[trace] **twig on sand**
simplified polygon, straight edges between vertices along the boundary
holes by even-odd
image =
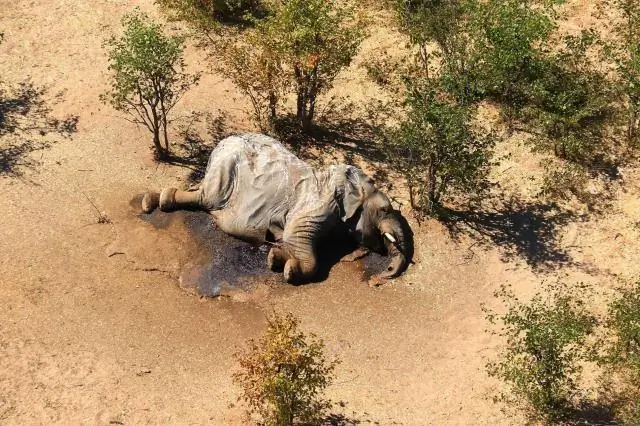
[[[110,218],[104,213],[100,211],[96,205],[85,193],[81,191],[82,193],[89,202],[93,208],[94,208],[98,215],[98,223],[101,224],[111,224],[112,222]]]

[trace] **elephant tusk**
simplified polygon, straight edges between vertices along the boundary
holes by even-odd
[[[395,244],[396,243],[396,239],[390,234],[386,232],[385,231],[384,235],[390,242]]]

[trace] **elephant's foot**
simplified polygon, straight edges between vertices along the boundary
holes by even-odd
[[[175,210],[176,206],[176,194],[178,190],[175,188],[164,188],[160,194],[159,205],[161,211],[165,212],[169,212]]]
[[[298,261],[294,259],[289,259],[286,263],[284,267],[284,281],[290,284],[296,283],[300,277],[300,266]]]
[[[147,192],[144,196],[141,203],[142,211],[148,214],[152,212],[159,206],[160,202],[160,194],[156,192]]]
[[[316,272],[316,267],[315,263],[311,262],[304,263],[292,258],[287,261],[284,268],[284,278],[287,283],[292,284],[298,284],[312,279]]]
[[[276,247],[272,247],[269,252],[267,259],[267,265],[270,270],[274,272],[282,272],[286,262],[286,260],[281,250]]]

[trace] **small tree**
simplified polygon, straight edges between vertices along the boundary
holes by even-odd
[[[490,0],[486,2],[470,2],[474,5],[468,9],[470,17],[468,26],[476,44],[476,57],[483,62],[477,75],[482,94],[500,103],[502,113],[511,129],[515,121],[520,115],[520,111],[530,103],[531,91],[541,74],[540,67],[546,53],[546,44],[556,27],[554,4],[555,0]]]
[[[124,33],[120,38],[113,37],[108,40],[110,68],[113,74],[111,81],[111,90],[101,96],[103,101],[110,104],[117,110],[128,114],[132,122],[144,125],[153,135],[153,142],[157,159],[166,160],[170,153],[168,133],[168,115],[184,93],[199,80],[199,76],[184,73],[183,45],[184,39],[178,36],[165,36],[163,27],[150,21],[148,16],[137,10],[122,17]]]
[[[612,92],[609,88],[611,84],[602,73],[597,72],[589,60],[589,52],[597,40],[596,34],[590,31],[585,31],[579,36],[568,36],[563,38],[564,44],[563,48],[557,52],[547,54],[540,64],[540,74],[529,90],[528,105],[521,109],[520,117],[526,128],[535,136],[530,140],[537,150],[551,152],[559,158],[588,167],[596,160],[610,155],[611,148],[604,139],[604,131],[611,117]]]
[[[626,125],[628,143],[637,143],[640,136],[640,14],[640,3],[636,0],[605,0],[601,6],[609,8],[618,13],[619,17],[613,18],[611,28],[616,40],[607,44],[608,57],[614,61],[618,74],[618,86],[623,97],[627,114]]]
[[[263,130],[270,128],[277,117],[277,110],[290,85],[283,69],[282,59],[273,45],[273,40],[266,39],[259,31],[249,31],[239,40],[225,38],[215,41],[218,53],[214,67],[220,73],[230,79],[243,94],[249,98],[253,109],[254,119]]]
[[[319,424],[324,412],[332,404],[322,398],[322,393],[331,382],[337,361],[327,362],[324,353],[324,343],[312,334],[308,337],[298,329],[299,321],[291,314],[282,315],[274,314],[268,321],[268,327],[263,337],[258,341],[250,340],[248,351],[235,355],[241,370],[234,374],[234,382],[242,387],[241,399],[249,405],[248,414],[260,416],[260,424],[278,426],[288,426],[296,424]]]
[[[490,136],[482,136],[474,132],[470,124],[471,110],[448,99],[428,82],[412,81],[409,85],[406,104],[408,110],[406,118],[389,140],[388,149],[394,162],[403,173],[409,186],[411,204],[414,209],[423,213],[431,213],[442,201],[443,196],[456,192],[468,194],[477,193],[487,188],[488,184],[487,179],[491,164],[492,150],[494,142]]]
[[[616,416],[624,424],[640,424],[640,282],[629,288],[622,289],[615,299],[610,303],[607,318],[605,322],[606,332],[605,340],[599,343],[599,348],[605,348],[604,356],[599,357],[600,364],[605,368],[605,383],[609,389],[607,396]]]
[[[500,331],[490,332],[506,338],[506,346],[495,360],[487,365],[489,375],[498,378],[507,384],[509,391],[501,393],[496,400],[523,410],[529,419],[540,421],[546,424],[554,424],[570,413],[578,393],[578,381],[581,371],[580,361],[587,359],[584,341],[592,332],[596,319],[585,310],[583,295],[578,296],[564,284],[548,285],[545,292],[538,293],[527,303],[519,301],[506,285],[495,295],[507,306],[507,312],[501,315],[487,311],[487,318],[492,325],[499,325]]]
[[[224,75],[232,79],[241,90],[251,98],[257,116],[263,116],[262,111],[268,110],[271,117],[276,116],[276,107],[280,99],[285,93],[293,91],[296,99],[296,116],[301,128],[309,131],[314,120],[318,96],[330,88],[339,71],[349,65],[363,38],[363,28],[355,19],[353,9],[336,0],[283,0],[270,2],[270,13],[264,19],[256,21],[256,28],[245,32],[236,43],[236,48],[230,48],[228,39],[217,42],[222,48],[217,50],[221,57],[218,69]],[[254,74],[258,77],[254,83],[249,80]],[[256,109],[256,100],[263,105]]]

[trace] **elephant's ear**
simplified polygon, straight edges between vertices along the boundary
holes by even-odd
[[[345,221],[350,219],[359,212],[365,200],[375,189],[373,181],[360,170],[349,165],[346,169],[345,174],[344,193],[342,199],[342,205],[343,209],[342,216],[342,220]]]

